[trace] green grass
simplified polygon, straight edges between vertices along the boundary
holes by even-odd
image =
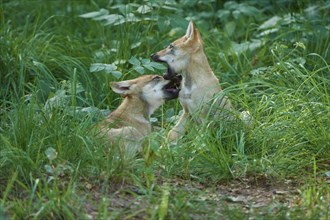
[[[0,218],[5,219],[247,219],[329,219],[330,187],[330,90],[330,68],[329,3],[308,1],[250,1],[241,3],[212,1],[149,2],[124,5],[107,1],[50,1],[2,0],[0,7],[0,188]],[[179,101],[170,101],[154,114],[154,125],[162,127],[150,135],[136,158],[128,158],[121,154],[120,146],[109,146],[107,141],[98,137],[94,125],[119,104],[121,98],[110,91],[109,82],[134,78],[143,73],[162,74],[163,67],[148,61],[151,54],[165,47],[170,42],[183,34],[190,18],[194,20],[202,35],[209,62],[238,111],[249,110],[253,117],[251,128],[237,122],[226,122],[214,118],[201,125],[189,124],[187,134],[176,144],[169,145],[165,138],[181,109]],[[103,19],[100,14],[107,13],[125,17],[121,22]]]

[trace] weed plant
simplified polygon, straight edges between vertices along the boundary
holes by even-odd
[[[244,2],[226,1],[130,1],[126,3],[119,1],[53,1],[1,0],[0,10],[0,215],[1,219],[193,219],[247,219],[251,218],[280,219],[329,219],[330,190],[329,186],[330,170],[330,68],[329,1],[248,1]],[[209,62],[237,111],[249,110],[253,118],[249,127],[240,122],[227,122],[217,118],[211,118],[203,125],[189,124],[187,134],[175,144],[166,142],[166,134],[176,121],[181,109],[179,101],[169,101],[150,119],[158,129],[147,138],[137,157],[128,159],[120,153],[120,146],[109,146],[107,141],[97,136],[96,123],[119,105],[120,98],[109,90],[109,82],[134,78],[145,73],[162,74],[166,67],[148,60],[150,55],[168,45],[171,41],[184,34],[189,20],[193,20],[201,32]],[[294,182],[297,194],[290,204],[274,202],[260,209],[253,208],[252,204],[232,206],[223,198],[218,196],[218,186],[223,183],[244,182],[252,179],[253,185],[265,182],[272,187],[284,182]]]

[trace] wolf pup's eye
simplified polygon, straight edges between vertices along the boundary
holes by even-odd
[[[160,81],[162,77],[160,76],[154,76],[152,80],[155,81]]]
[[[173,44],[171,44],[167,47],[172,50],[173,48],[174,50],[174,48]]]

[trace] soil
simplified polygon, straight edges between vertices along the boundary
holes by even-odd
[[[233,180],[216,184],[211,187],[204,184],[178,179],[172,179],[169,183],[171,194],[176,192],[183,191],[192,196],[193,200],[209,204],[208,208],[211,212],[215,210],[220,213],[224,206],[230,209],[238,209],[243,212],[248,212],[252,209],[257,210],[261,210],[266,207],[270,207],[274,204],[284,206],[288,208],[293,207],[300,203],[299,192],[296,185],[293,181],[287,180],[280,183],[273,183],[265,179],[249,179]],[[91,191],[87,194],[94,196],[91,198],[86,198],[84,207],[84,211],[88,213],[88,219],[97,219],[99,214],[98,209],[103,199],[107,198],[106,204],[108,208],[108,213],[118,213],[120,219],[124,218],[137,219],[144,219],[151,213],[146,210],[156,204],[152,204],[146,193],[134,186],[129,184],[118,184],[109,188],[106,196],[100,187],[85,183],[86,190]],[[203,214],[193,213],[190,216],[191,219],[198,219],[202,218]]]

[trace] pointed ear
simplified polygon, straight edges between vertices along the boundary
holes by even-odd
[[[190,21],[186,31],[186,35],[185,33],[186,38],[188,38],[188,39],[192,37],[194,33],[194,28],[195,30],[194,23],[191,21]]]
[[[130,94],[131,90],[130,89],[133,83],[131,81],[127,80],[128,81],[114,82],[110,83],[110,86],[111,88],[115,93],[125,95]]]
[[[188,27],[186,31],[186,35],[185,36],[188,40],[189,41],[193,41],[198,42],[202,44],[203,44],[203,42],[200,36],[200,33],[199,32],[192,21],[190,21]]]

